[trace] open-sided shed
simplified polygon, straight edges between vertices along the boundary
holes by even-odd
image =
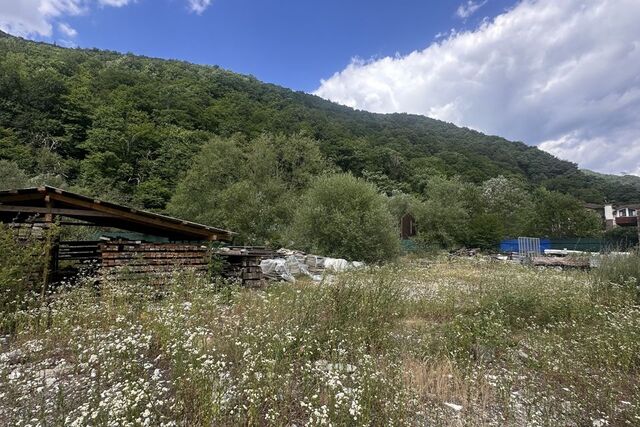
[[[100,200],[49,186],[0,191],[0,222],[7,223],[21,231],[45,230],[55,223],[64,226],[86,226],[122,230],[150,237],[146,239],[106,239],[83,241],[65,241],[57,239],[49,243],[50,266],[47,281],[57,274],[60,261],[92,263],[104,274],[112,274],[122,270],[132,273],[150,276],[166,273],[175,270],[178,265],[202,271],[207,271],[210,256],[208,242],[217,241],[228,242],[232,240],[235,233],[230,231]]]
[[[175,218],[85,196],[50,186],[37,187],[13,190],[0,191],[0,221],[7,223],[51,223],[60,217],[63,225],[90,225],[113,228],[143,233],[148,235],[165,237],[172,241],[231,241],[234,233],[230,231]],[[72,223],[64,219],[73,219]]]

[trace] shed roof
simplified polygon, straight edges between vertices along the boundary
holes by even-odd
[[[215,240],[230,241],[235,233],[230,231],[133,208],[118,204],[89,197],[50,186],[42,186],[22,189],[0,191],[0,221],[5,222],[24,219],[29,216],[39,215],[62,216],[82,220],[94,225],[104,227],[110,227],[153,235],[167,237],[173,240]]]

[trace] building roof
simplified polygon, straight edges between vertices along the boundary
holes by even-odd
[[[595,210],[600,209],[604,209],[605,206],[610,205],[615,210],[627,208],[634,209],[640,209],[640,203],[615,204],[604,204],[588,203],[584,203],[583,206],[588,209],[593,209]]]
[[[22,221],[26,218],[38,215],[61,216],[85,221],[90,224],[102,227],[108,227],[165,237],[175,240],[215,240],[230,241],[236,233],[226,230],[137,209],[106,201],[96,199],[50,186],[43,186],[21,189],[0,191],[0,222]]]

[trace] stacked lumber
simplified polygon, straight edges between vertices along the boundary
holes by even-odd
[[[100,259],[100,254],[98,245],[102,242],[99,241],[61,241],[58,246],[58,259],[62,261],[64,260],[73,261],[93,261],[98,262]]]
[[[583,257],[533,257],[531,261],[532,265],[537,266],[550,267],[573,268],[587,269],[590,268],[590,262],[589,258]]]
[[[10,223],[8,228],[12,229],[16,237],[19,241],[36,240],[43,240],[46,235],[46,230],[50,228],[51,225],[47,223],[33,222],[25,222],[21,223]]]
[[[253,248],[251,247],[233,247],[226,248],[216,251],[216,255],[223,260],[221,275],[228,279],[236,281],[247,287],[261,287],[264,283],[264,276],[260,264],[261,261],[272,256],[273,252],[267,249],[260,247]]]
[[[207,246],[196,244],[172,243],[147,243],[127,241],[111,241],[98,244],[101,263],[100,271],[102,278],[113,278],[125,276],[132,279],[150,279],[158,282],[177,271],[188,269],[198,272],[206,273],[209,268],[209,250]]]

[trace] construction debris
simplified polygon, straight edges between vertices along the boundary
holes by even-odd
[[[306,276],[317,282],[321,281],[324,275],[328,273],[338,273],[352,269],[361,268],[366,264],[357,261],[351,262],[344,259],[325,257],[287,249],[283,249],[277,250],[274,258],[261,260],[260,266],[265,277],[274,280],[282,280],[290,282],[295,282],[295,276]]]

